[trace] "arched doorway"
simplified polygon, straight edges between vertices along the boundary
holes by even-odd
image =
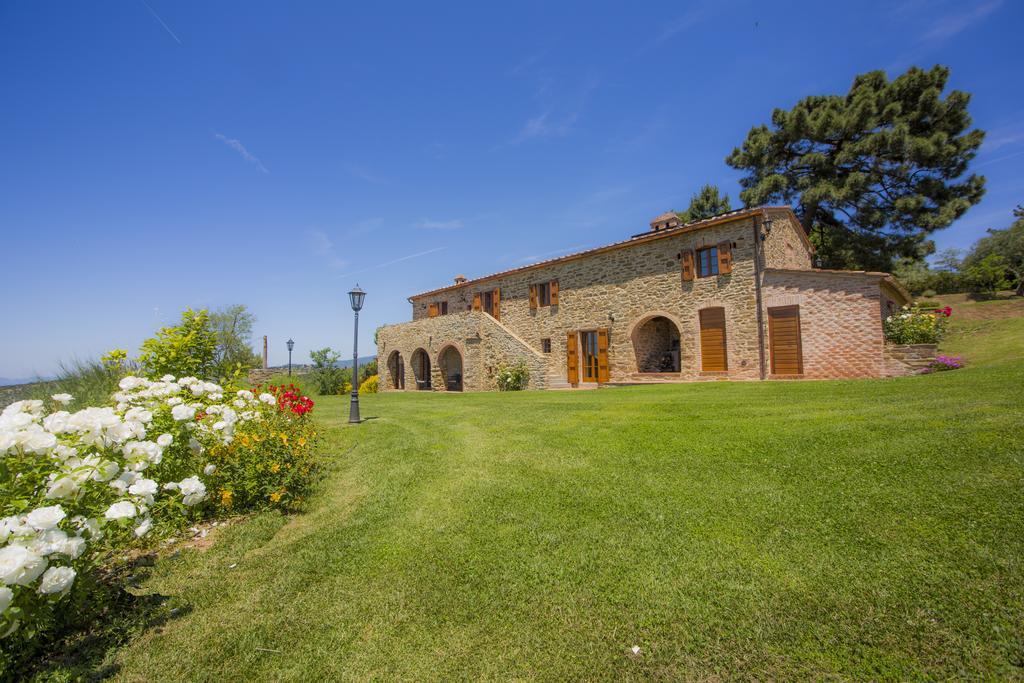
[[[429,390],[432,388],[431,383],[431,364],[429,356],[424,349],[418,348],[413,354],[411,360],[417,390]]]
[[[680,373],[680,332],[675,322],[662,315],[655,315],[635,326],[632,337],[638,373]]]
[[[405,390],[405,373],[404,360],[397,350],[390,354],[387,364],[391,386],[397,390]]]
[[[438,363],[445,385],[446,391],[463,391],[463,370],[462,357],[458,349],[453,346],[446,346],[438,356]]]

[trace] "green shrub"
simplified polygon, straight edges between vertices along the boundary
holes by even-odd
[[[360,386],[358,392],[360,395],[367,394],[374,394],[378,393],[379,385],[379,376],[375,374],[366,378]]]
[[[351,369],[344,369],[338,366],[342,355],[328,347],[310,352],[310,357],[315,367],[309,376],[315,384],[319,395],[337,395],[351,390],[351,386],[346,390],[343,386],[348,383],[351,377]]]
[[[515,364],[510,366],[504,365],[499,367],[495,377],[497,386],[500,391],[518,391],[526,389],[528,385],[530,377],[530,372],[525,362],[520,361]]]
[[[155,336],[143,342],[138,361],[149,378],[156,378],[164,375],[187,376],[208,379],[213,371],[218,338],[212,327],[208,312],[204,310],[195,311],[188,309],[182,313],[180,325],[162,327]]]
[[[133,369],[133,365],[125,359],[117,362],[109,362],[109,353],[102,361],[75,360],[65,363],[61,363],[55,381],[35,385],[29,393],[30,398],[41,400],[49,399],[51,395],[68,394],[73,397],[68,407],[72,410],[92,405],[105,405],[109,402],[111,394],[118,390],[118,382]]]
[[[884,331],[886,340],[896,344],[914,344],[937,343],[942,337],[947,319],[951,313],[951,309],[947,307],[941,310],[929,311],[924,310],[919,304],[912,306],[904,306],[902,310],[889,316],[884,323]]]

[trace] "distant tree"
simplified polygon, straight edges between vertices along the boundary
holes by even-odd
[[[342,369],[339,364],[342,355],[329,347],[325,348],[311,351],[310,356],[314,367],[310,375],[317,387],[320,395],[335,395],[343,392],[344,385],[351,380],[351,369]]]
[[[207,310],[197,310],[187,309],[182,314],[181,321],[178,325],[163,327],[151,338],[142,343],[138,361],[147,375],[153,378],[168,374],[178,376],[191,376],[207,379],[213,377],[214,364],[217,345],[217,336],[212,328]]]
[[[992,253],[964,268],[964,278],[973,291],[993,295],[999,291],[1010,287],[1010,283],[1006,278],[1008,262],[1003,255]]]
[[[722,195],[718,187],[706,183],[697,194],[692,195],[688,209],[677,214],[684,223],[705,219],[730,211],[731,207],[728,195]]]
[[[963,267],[965,271],[975,268],[991,256],[995,255],[1001,257],[1005,264],[1004,276],[1009,276],[1007,287],[1013,287],[1018,296],[1024,296],[1024,207],[1019,206],[1012,212],[1016,219],[1010,227],[1002,230],[989,229],[987,236],[980,239],[963,261]]]
[[[812,96],[799,101],[792,110],[775,109],[771,128],[763,124],[750,130],[745,141],[726,158],[727,164],[748,174],[741,180],[741,197],[747,205],[781,202],[792,204],[826,266],[889,270],[898,257],[919,258],[923,242],[931,232],[948,226],[982,198],[985,178],[973,174],[959,182],[984,139],[984,131],[972,129],[967,107],[971,95],[955,90],[941,98],[949,77],[949,69],[938,65],[927,71],[914,67],[890,82],[883,70],[857,75],[847,95]]]
[[[378,364],[377,359],[373,359],[365,364],[360,366],[360,385],[370,376],[378,374]]]
[[[958,272],[963,258],[963,253],[960,249],[952,248],[948,248],[939,253],[934,260],[935,270],[950,272]]]
[[[210,322],[217,338],[217,343],[214,362],[214,374],[220,378],[228,378],[239,372],[258,366],[262,363],[260,356],[251,348],[252,329],[257,318],[242,303],[221,308],[210,315]]]

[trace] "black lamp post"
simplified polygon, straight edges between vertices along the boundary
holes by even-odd
[[[353,357],[352,389],[351,394],[349,423],[360,423],[360,418],[358,396],[358,317],[364,301],[366,294],[357,284],[355,288],[348,293],[350,300],[351,307],[354,312],[354,334]]]
[[[294,341],[290,338],[286,343],[289,354],[288,369],[288,376],[291,377],[292,373],[292,353],[294,346]]]

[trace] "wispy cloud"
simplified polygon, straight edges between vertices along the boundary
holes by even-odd
[[[941,17],[932,24],[928,31],[922,36],[922,40],[930,42],[944,41],[960,33],[985,19],[1002,5],[1003,0],[989,0],[963,11]]]
[[[344,163],[344,170],[351,176],[372,184],[380,184],[385,182],[385,179],[365,167],[355,163],[349,162]]]
[[[589,245],[583,244],[577,244],[554,250],[527,255],[515,260],[515,263],[522,264],[539,261],[548,257],[572,254],[585,248]]]
[[[662,31],[650,44],[651,47],[657,47],[675,37],[679,34],[699,24],[707,17],[710,7],[706,4],[699,4],[689,8],[680,16],[668,24]]]
[[[454,230],[463,228],[465,223],[462,219],[442,220],[434,220],[426,218],[422,218],[414,224],[416,228],[431,230]]]
[[[337,256],[334,243],[326,233],[321,230],[310,230],[308,234],[311,246],[315,254],[321,258],[333,269],[339,269],[347,267],[350,262]]]
[[[139,0],[148,10],[151,14],[160,24],[171,37],[181,46],[182,42],[178,37],[150,5],[146,0]]]
[[[399,263],[441,251],[447,248],[442,246],[404,256],[371,266],[358,270],[345,273],[338,277],[347,277],[379,269]]]
[[[601,79],[595,74],[589,74],[573,87],[559,88],[551,77],[543,73],[536,76],[536,85],[535,98],[541,103],[541,112],[528,118],[517,134],[506,144],[517,145],[532,140],[550,137],[559,137],[567,135],[573,130],[580,118],[593,91],[600,86]],[[499,145],[494,149],[499,149],[506,145]]]
[[[246,148],[239,140],[227,137],[220,133],[216,133],[215,137],[223,142],[227,146],[235,151],[247,162],[256,166],[262,173],[269,174],[268,170],[257,157],[249,152]]]

